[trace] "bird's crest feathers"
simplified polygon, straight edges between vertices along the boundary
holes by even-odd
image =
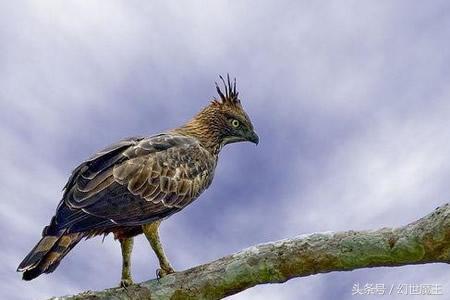
[[[229,74],[227,74],[227,82],[220,74],[219,77],[223,84],[224,88],[224,93],[221,89],[218,83],[216,82],[215,81],[216,89],[220,97],[220,102],[219,100],[215,98],[212,102],[213,104],[220,105],[235,105],[240,104],[240,100],[238,98],[239,92],[236,91],[236,78],[233,79],[233,82],[231,82]]]

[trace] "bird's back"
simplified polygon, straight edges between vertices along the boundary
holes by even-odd
[[[56,216],[57,229],[66,229],[70,232],[74,232],[105,228],[113,226],[128,226],[145,224],[168,216],[180,210],[192,202],[208,187],[212,180],[217,159],[201,146],[195,138],[167,133],[147,138],[134,138],[123,141],[100,152],[79,166],[72,175],[65,189],[64,197]],[[81,222],[80,216],[87,218],[90,222]]]

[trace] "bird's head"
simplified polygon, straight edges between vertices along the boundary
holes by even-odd
[[[193,118],[186,126],[194,130],[196,137],[208,147],[219,146],[219,149],[228,144],[247,141],[257,144],[259,143],[259,138],[255,131],[252,123],[248,115],[244,110],[242,106],[236,90],[236,79],[232,84],[228,75],[226,82],[221,75],[220,78],[224,86],[223,92],[216,82],[216,89],[220,99],[214,98],[212,102]]]

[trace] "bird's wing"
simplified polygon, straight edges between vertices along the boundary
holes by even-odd
[[[123,141],[100,152],[77,168],[73,173],[66,186],[63,199],[57,211],[56,222],[59,228],[69,228],[71,232],[88,230],[120,225],[127,226],[143,224],[163,218],[181,209],[193,201],[211,182],[215,166],[215,159],[193,138],[168,134],[162,134],[149,138],[134,138]]]

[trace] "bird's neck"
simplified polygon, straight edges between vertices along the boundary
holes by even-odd
[[[177,133],[184,135],[193,137],[199,141],[202,146],[215,156],[218,155],[222,147],[222,142],[219,136],[210,130],[207,126],[203,126],[199,124],[188,122],[188,123],[174,130]]]
[[[202,146],[215,156],[217,156],[221,150],[223,146],[223,135],[220,129],[219,125],[212,121],[213,119],[210,118],[208,110],[205,109],[196,116],[191,120],[184,125],[174,130],[175,132],[183,135],[190,136],[195,138],[199,141]]]

